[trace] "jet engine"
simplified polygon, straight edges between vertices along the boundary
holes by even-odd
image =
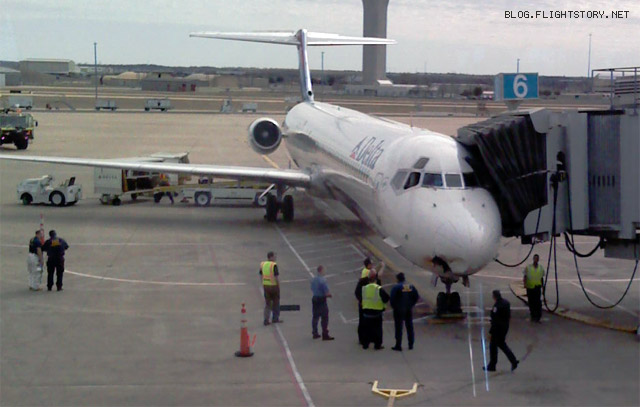
[[[275,120],[268,118],[259,118],[252,123],[249,127],[248,134],[249,143],[254,151],[260,154],[269,154],[275,151],[280,145],[282,138],[282,132],[280,127]]]

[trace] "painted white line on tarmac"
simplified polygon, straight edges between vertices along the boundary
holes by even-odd
[[[610,305],[614,303],[610,300],[597,293],[592,290],[588,289],[585,286],[585,291],[590,294],[597,297],[602,300],[607,302],[608,304],[606,305]],[[628,309],[621,305],[617,305],[617,309],[618,308],[627,313],[637,318],[638,314]],[[579,289],[581,289],[581,285],[574,282],[570,283],[575,286]],[[584,278],[583,281],[585,281]]]
[[[353,244],[350,244],[350,247],[360,255],[364,258],[367,256],[359,249]]]
[[[600,282],[619,283],[623,282],[628,284],[629,280],[628,278],[624,279],[589,279],[583,278],[582,281],[585,282]],[[522,280],[522,277],[516,277],[495,275],[485,274],[477,274],[473,277],[481,277],[502,279],[513,280]],[[580,281],[577,279],[559,279],[556,281],[564,283],[569,283],[573,284]]]
[[[278,324],[276,324],[276,330],[282,343],[288,360],[291,368],[293,372],[298,385],[309,407],[315,407],[315,406],[311,398],[302,378],[297,368],[288,344]]]
[[[338,313],[341,319],[344,324],[347,324],[348,322],[344,315],[340,310]]]
[[[200,283],[178,282],[167,282],[161,281],[126,279],[109,277],[99,276],[76,272],[66,269],[65,268],[65,273],[67,273],[78,276],[83,277],[96,279],[100,280],[122,282],[128,283],[143,284],[165,285],[184,286],[244,286],[246,283]]]
[[[301,257],[291,244],[287,238],[281,230],[277,225],[273,225],[290,249],[298,259],[309,274],[313,279],[314,276],[309,267],[306,263]]]

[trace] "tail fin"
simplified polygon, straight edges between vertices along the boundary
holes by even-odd
[[[297,46],[299,57],[299,64],[302,98],[307,101],[313,102],[313,91],[312,91],[310,70],[308,65],[307,46],[328,46],[351,45],[389,45],[397,43],[393,40],[381,38],[363,37],[354,37],[342,36],[337,34],[308,32],[304,28],[295,32],[279,32],[275,31],[263,32],[203,32],[191,33],[189,37],[196,37],[254,42],[293,45]]]

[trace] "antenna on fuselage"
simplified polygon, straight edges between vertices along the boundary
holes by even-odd
[[[354,37],[342,36],[337,34],[309,32],[305,29],[301,29],[295,32],[280,32],[276,31],[262,32],[203,32],[191,33],[189,37],[196,37],[242,41],[281,44],[284,45],[296,45],[298,52],[300,81],[302,101],[313,102],[313,94],[307,49],[308,46],[330,46],[353,45],[391,45],[396,43],[396,41],[382,38],[364,37]]]

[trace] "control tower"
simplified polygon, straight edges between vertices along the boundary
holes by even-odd
[[[386,45],[365,45],[363,48],[363,85],[376,85],[383,81],[389,83],[386,77]],[[389,0],[362,0],[364,12],[363,27],[363,37],[369,37],[386,38],[387,34],[387,11]]]

